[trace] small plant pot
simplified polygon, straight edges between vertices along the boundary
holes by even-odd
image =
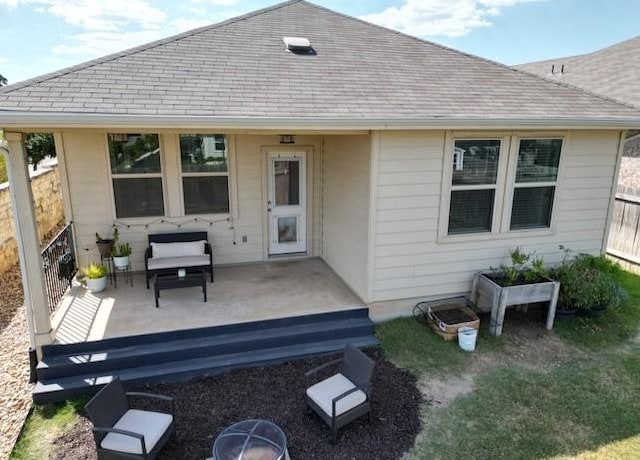
[[[85,278],[86,283],[89,290],[93,293],[97,293],[105,290],[107,286],[107,278],[105,275],[104,277],[91,279],[89,278]]]
[[[579,312],[581,316],[589,317],[593,318],[598,317],[600,317],[604,315],[608,307],[604,306],[596,306],[587,309],[583,309]]]
[[[578,313],[578,308],[573,308],[575,309],[558,309],[556,312],[556,319],[561,320],[568,320],[572,319],[576,317]]]
[[[113,262],[115,267],[119,269],[124,269],[128,267],[130,262],[130,256],[122,256],[120,257],[113,257]]]
[[[104,258],[112,256],[111,255],[112,249],[114,245],[114,240],[110,239],[105,239],[100,242],[96,242],[100,255]]]

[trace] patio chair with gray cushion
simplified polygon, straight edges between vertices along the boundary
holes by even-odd
[[[359,417],[368,414],[371,422],[371,407],[370,403],[371,391],[371,380],[375,364],[367,355],[352,346],[348,345],[342,358],[331,361],[310,371],[305,374],[307,386],[306,397],[308,406],[315,411],[332,430],[334,444],[336,443],[338,430]],[[317,382],[319,372],[333,367],[339,365],[339,372],[330,377],[311,385],[312,382]]]
[[[173,399],[165,396],[135,392],[125,392],[122,382],[117,378],[108,384],[88,402],[85,408],[91,421],[94,425],[93,432],[99,459],[154,459],[168,440],[174,430],[174,423],[175,413]],[[130,397],[158,400],[168,404],[171,409],[167,412],[156,412],[144,410],[132,409],[129,403]]]

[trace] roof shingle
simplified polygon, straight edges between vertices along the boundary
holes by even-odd
[[[515,66],[515,68],[543,76],[555,81],[567,83],[616,100],[640,108],[640,36],[588,54],[535,62]]]
[[[341,119],[561,119],[640,118],[640,113],[629,107],[495,63],[361,21],[300,0],[294,0],[246,15],[0,89],[0,112],[30,112],[188,116]],[[282,36],[305,36],[317,52],[311,56],[293,54],[285,50]]]

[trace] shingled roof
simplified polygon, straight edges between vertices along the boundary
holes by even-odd
[[[374,120],[606,120],[635,120],[640,126],[640,113],[632,108],[486,60],[377,26],[300,0],[294,0],[226,21],[145,45],[0,89],[0,124],[18,114],[43,114],[50,118],[66,114],[125,115],[143,117],[197,117],[201,119],[223,119]],[[283,36],[300,36],[308,38],[316,53],[312,55],[293,54],[285,49]]]
[[[515,67],[522,70],[543,76],[556,81],[571,84],[634,106],[640,108],[640,36],[588,54],[554,59],[523,64]]]

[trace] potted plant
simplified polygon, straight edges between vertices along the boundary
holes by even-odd
[[[575,259],[575,264],[585,275],[585,281],[581,288],[581,292],[576,304],[579,310],[579,313],[585,316],[596,317],[602,316],[608,308],[614,308],[619,306],[626,300],[627,294],[625,290],[616,282],[614,275],[620,270],[619,266],[608,259],[604,256],[594,256],[586,254],[579,254]]]
[[[88,289],[93,293],[101,292],[106,289],[107,285],[107,269],[104,265],[100,264],[91,264],[83,270],[86,280],[86,284]]]
[[[561,283],[558,304],[557,318],[565,319],[572,318],[578,314],[594,317],[603,315],[607,308],[618,306],[626,300],[626,293],[615,280],[615,274],[620,271],[619,266],[604,256],[594,256],[587,254],[579,254],[572,256],[570,250],[560,246],[565,253],[562,263],[552,270],[552,276]]]
[[[112,252],[113,261],[116,268],[121,269],[125,269],[129,266],[130,262],[130,256],[132,252],[131,248],[129,243],[124,243],[120,244],[117,244],[113,247]]]
[[[119,232],[116,226],[113,231],[112,238],[102,238],[99,233],[95,233],[97,247],[102,258],[110,257],[114,246],[117,241],[119,237]]]
[[[473,284],[471,300],[480,310],[491,313],[490,333],[494,335],[501,335],[505,311],[507,307],[548,301],[550,306],[547,318],[547,329],[552,329],[560,283],[550,278],[542,259],[531,253],[526,253],[518,247],[509,251],[510,265],[502,264],[496,269],[492,268],[490,272],[483,272],[476,274]]]
[[[560,249],[564,251],[564,255],[561,264],[551,270],[550,275],[552,278],[560,282],[560,286],[556,316],[558,319],[565,320],[572,319],[577,315],[582,291],[586,279],[589,275],[585,271],[580,269],[579,265],[571,255],[570,250],[560,246]]]

